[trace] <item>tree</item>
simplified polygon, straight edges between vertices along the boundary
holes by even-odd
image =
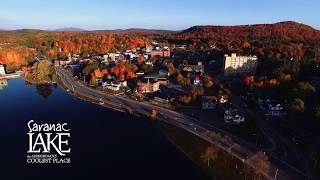
[[[218,152],[218,149],[213,147],[214,146],[210,146],[208,147],[207,147],[205,151],[200,157],[202,158],[203,162],[207,162],[207,166],[210,167],[210,160],[213,160],[214,161],[217,156]]]
[[[157,116],[157,111],[153,109],[151,112],[150,116],[151,120],[156,120]]]
[[[311,83],[305,82],[299,82],[295,88],[294,89],[295,92],[298,97],[305,99],[312,96],[313,92],[314,94],[316,90],[315,87],[310,84]]]
[[[52,86],[49,84],[38,84],[36,85],[37,93],[46,99],[52,94],[53,90],[52,91]]]
[[[91,73],[93,71],[100,68],[99,67],[99,66],[97,62],[96,61],[93,61],[89,62],[85,64],[83,69],[82,72],[85,76],[89,76]]]
[[[222,137],[220,133],[212,132],[210,134],[210,138],[214,141],[219,141]]]
[[[254,82],[254,77],[252,76],[245,76],[243,80],[246,86],[252,86]]]
[[[202,96],[204,93],[204,88],[200,87],[192,87],[190,94],[192,98],[192,101],[196,101],[196,100],[198,96]]]
[[[213,78],[210,76],[206,76],[204,80],[204,86],[207,88],[209,88],[213,86]]]
[[[292,102],[290,106],[291,110],[295,112],[303,112],[305,108],[305,104],[303,100],[299,98],[295,98]]]
[[[175,68],[173,64],[174,63],[167,63],[167,69],[170,75],[174,74],[175,70]]]
[[[186,86],[190,85],[190,80],[189,79],[184,77],[181,73],[178,73],[176,77],[176,80],[177,84],[181,85],[182,86]]]
[[[184,104],[189,104],[191,100],[191,97],[186,95],[182,95],[184,96],[179,96],[179,102],[180,102]]]
[[[317,119],[320,120],[320,105],[318,105],[315,109],[315,113],[314,114]]]
[[[263,173],[268,173],[268,172],[270,169],[270,164],[269,157],[264,153],[260,151],[259,151],[256,156],[255,165],[254,174],[255,172],[254,179],[262,179],[263,177]]]
[[[45,60],[41,60],[34,63],[30,69],[30,70],[26,78],[30,80],[43,82],[44,81],[56,81],[57,78],[56,77],[55,71],[52,65],[49,61]]]

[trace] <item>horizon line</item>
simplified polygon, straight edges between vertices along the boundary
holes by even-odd
[[[290,20],[285,20],[287,21],[282,21],[263,23],[258,23],[238,24],[196,24],[188,26],[185,28],[178,29],[170,28],[158,28],[142,27],[138,27],[118,28],[104,28],[106,29],[100,28],[92,29],[88,28],[88,29],[75,26],[66,27],[48,28],[29,27],[15,28],[0,28],[0,31],[8,31],[29,30],[50,31],[54,32],[57,31],[66,32],[70,31],[68,30],[69,28],[71,33],[73,28],[75,33],[76,32],[82,32],[89,31],[87,32],[94,31],[112,31],[139,30],[148,30],[153,31],[151,30],[158,31],[182,31],[189,28],[199,26],[227,26],[225,27],[232,26],[241,26],[262,25],[271,25],[279,23],[292,22],[309,26],[316,30],[320,30],[320,27],[317,27],[307,24],[296,21]]]

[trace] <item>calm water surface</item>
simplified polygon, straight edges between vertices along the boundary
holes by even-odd
[[[23,79],[8,80],[8,86],[4,87],[0,92],[0,179],[72,179],[76,178],[95,179],[178,179],[182,179],[199,180],[208,178],[198,167],[173,145],[172,145],[153,123],[148,120],[134,117],[87,102],[83,101],[71,96],[59,87],[54,87],[30,85],[26,84]],[[28,138],[27,133],[28,131],[27,122],[32,119],[39,123],[67,123],[71,130],[71,164],[27,164],[26,159],[28,144]]]

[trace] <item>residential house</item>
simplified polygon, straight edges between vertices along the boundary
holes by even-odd
[[[153,80],[157,81],[161,84],[166,84],[170,81],[168,79],[169,75],[168,71],[163,69],[160,70],[155,72],[147,73],[144,78],[145,79]]]
[[[106,82],[102,82],[102,87],[105,88],[109,89],[113,91],[119,91],[121,86],[121,83],[115,83],[111,82],[111,83]]]
[[[147,93],[159,91],[160,87],[160,85],[159,81],[151,80],[152,79],[148,79],[143,81],[138,81],[137,86],[137,91],[140,93]]]
[[[217,97],[215,96],[203,96],[202,99],[202,109],[211,109],[215,108],[215,107],[217,103]]]
[[[245,121],[245,118],[243,113],[241,113],[238,109],[234,108],[229,108],[225,110],[224,115],[224,121],[227,123],[235,124],[239,124]]]
[[[162,48],[156,47],[156,49],[151,50],[151,57],[158,57],[156,56],[161,57],[170,57],[171,53],[170,55],[170,49],[168,48]]]
[[[279,117],[285,114],[285,111],[283,106],[279,103],[275,101],[273,101],[269,99],[263,100],[259,99],[258,102],[259,105],[262,110],[264,111],[266,117],[267,116]]]
[[[224,104],[228,102],[228,97],[225,95],[219,95],[218,97],[218,101],[220,104]]]
[[[5,68],[3,65],[0,65],[0,75],[6,75]]]
[[[198,62],[198,64],[196,65],[185,65],[182,67],[182,71],[184,71],[190,73],[198,73],[203,74],[204,72],[204,67],[202,63],[203,62]]]
[[[194,77],[193,84],[197,86],[202,85],[202,83],[200,75],[197,75]]]

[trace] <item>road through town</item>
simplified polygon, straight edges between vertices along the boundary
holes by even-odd
[[[56,71],[62,84],[71,91],[75,95],[79,97],[84,97],[95,103],[103,102],[105,106],[118,110],[135,114],[143,115],[149,117],[153,109],[157,112],[157,119],[165,122],[185,130],[215,145],[221,149],[227,152],[247,165],[253,168],[256,168],[256,155],[259,150],[252,147],[248,147],[245,141],[229,133],[217,128],[201,122],[196,119],[181,113],[161,107],[149,104],[149,103],[137,101],[127,98],[119,96],[116,96],[96,90],[80,83],[66,70],[57,66]],[[271,160],[271,166],[268,171],[260,172],[269,179],[303,179],[304,175],[298,174],[288,167],[283,167],[273,164]],[[224,138],[212,140],[212,132],[223,134]],[[295,174],[291,175],[293,171]],[[287,169],[284,171],[281,169]],[[288,168],[291,172],[288,172]]]

